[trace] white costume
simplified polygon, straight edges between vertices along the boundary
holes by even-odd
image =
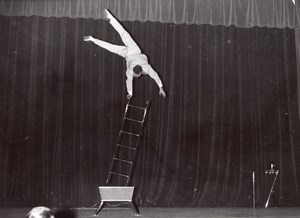
[[[148,62],[146,55],[142,54],[141,50],[133,39],[130,35],[116,19],[112,15],[109,22],[113,27],[119,34],[125,46],[115,45],[98,39],[94,39],[93,42],[97,45],[109,51],[117,54],[125,58],[127,67],[126,74],[127,77],[126,84],[128,94],[131,96],[133,95],[133,89],[132,85],[133,75],[133,67],[137,65],[141,66],[144,73],[148,74],[152,78],[153,78],[159,87],[162,88],[163,86],[162,82],[157,73],[156,73]]]

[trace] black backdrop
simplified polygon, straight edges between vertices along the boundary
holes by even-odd
[[[300,159],[296,61],[294,30],[271,28],[244,28],[204,25],[195,25],[142,22],[122,22],[139,43],[164,82],[168,97],[164,99],[158,96],[158,87],[148,76],[135,81],[134,87],[135,93],[134,102],[141,105],[149,98],[152,102],[149,116],[132,184],[137,188],[137,198],[142,206],[252,206],[251,172],[256,171],[256,199],[259,206],[263,206],[270,187],[265,171],[273,161],[280,171],[276,192],[281,206],[299,206],[299,163]],[[0,161],[0,206],[27,206],[43,204],[49,206],[91,206],[99,201],[97,186],[104,185],[126,102],[125,77],[125,61],[119,57],[82,40],[84,35],[90,35],[121,45],[120,37],[105,20],[29,17],[1,17],[0,102]]]

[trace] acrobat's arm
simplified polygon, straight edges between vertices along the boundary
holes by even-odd
[[[127,99],[130,99],[133,95],[133,83],[132,85],[133,81],[133,76],[129,74],[127,73],[129,72],[126,72],[127,80],[126,78],[126,82],[127,94],[128,92],[127,97]]]
[[[162,97],[166,97],[166,94],[164,90],[162,82],[158,75],[149,64],[149,67],[146,73],[156,82],[159,88],[159,95],[164,96]]]

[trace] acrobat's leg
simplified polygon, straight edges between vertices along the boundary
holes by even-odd
[[[103,40],[95,39],[92,41],[97,45],[113,53],[115,53],[123,57],[125,56],[126,51],[126,47],[124,46],[115,45],[104,41]]]
[[[141,53],[141,51],[137,44],[130,35],[118,21],[109,11],[105,9],[105,11],[107,18],[111,21],[109,21],[110,23],[113,27],[119,34],[123,42],[127,48],[128,55],[133,54]]]

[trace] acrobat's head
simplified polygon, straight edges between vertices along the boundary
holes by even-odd
[[[143,70],[141,66],[139,65],[135,65],[133,68],[133,76],[134,78],[138,78],[143,75],[146,73],[144,72],[143,71]]]

